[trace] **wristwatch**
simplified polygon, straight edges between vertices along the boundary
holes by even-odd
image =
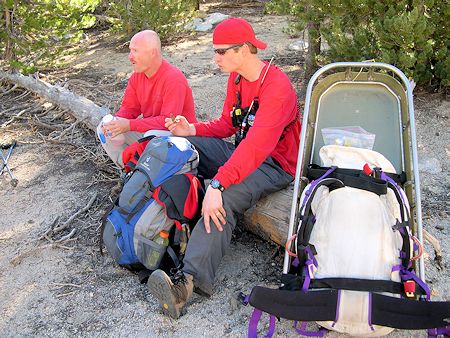
[[[212,188],[220,190],[222,192],[226,189],[221,185],[220,181],[216,179],[212,179],[210,183],[210,185]]]

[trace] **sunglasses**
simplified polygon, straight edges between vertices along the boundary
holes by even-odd
[[[244,44],[243,42],[242,44],[238,44],[234,45],[231,46],[226,48],[222,48],[214,49],[214,53],[221,55],[224,55],[228,50],[233,49],[239,48],[243,46]]]

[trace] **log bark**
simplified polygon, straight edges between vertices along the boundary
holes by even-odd
[[[256,205],[247,211],[244,215],[244,220],[243,224],[245,229],[266,240],[269,240],[279,245],[284,246],[286,244],[293,195],[293,184],[287,187],[287,188],[272,194],[258,201]]]
[[[66,89],[60,86],[54,86],[40,79],[29,76],[25,76],[21,74],[17,73],[6,72],[0,71],[0,79],[5,80],[18,85],[57,105],[64,109],[69,111],[76,119],[81,120],[91,129],[95,131],[103,116],[109,113],[109,109],[99,106],[87,98],[77,95]]]
[[[242,223],[245,229],[265,239],[280,245],[284,245],[286,241],[293,193],[293,184],[287,188],[283,190],[270,195],[262,199],[253,207],[246,212]],[[108,109],[97,105],[89,99],[79,96],[60,86],[54,86],[42,80],[27,76],[0,71],[0,78],[16,84],[33,92],[39,96],[67,110],[77,119],[83,121],[87,127],[95,131],[98,124],[104,115],[110,112]]]

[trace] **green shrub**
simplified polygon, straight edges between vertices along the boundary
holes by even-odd
[[[0,32],[0,48],[3,52],[4,58],[12,68],[20,69],[24,73],[35,72],[38,68],[55,66],[63,61],[65,56],[72,52],[69,47],[83,39],[83,30],[92,27],[95,23],[95,17],[92,13],[101,0],[36,0],[32,1],[2,0],[0,9],[1,13],[0,18],[5,29]]]
[[[328,44],[330,48],[325,54],[327,61],[361,61],[370,59],[395,65],[420,84],[449,86],[450,69],[449,38],[447,24],[450,20],[450,9],[448,3],[444,0],[388,0],[384,1],[368,0],[272,0],[268,5],[267,9],[272,11],[288,13],[295,17],[294,23],[300,27],[311,21],[320,24],[320,35]]]
[[[193,16],[197,1],[189,0],[115,0],[109,2],[109,8],[107,12],[110,17],[114,29],[123,33],[130,37],[137,32],[146,29],[151,29],[155,31],[160,35],[161,39],[164,39],[175,33],[180,32],[189,18]]]

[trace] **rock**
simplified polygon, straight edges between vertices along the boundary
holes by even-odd
[[[213,25],[209,23],[204,22],[197,24],[195,27],[195,31],[204,32],[206,32],[212,30]]]
[[[297,40],[289,44],[288,48],[289,50],[298,51],[306,51],[308,48],[308,43],[305,41],[301,40]]]
[[[227,15],[217,12],[211,14],[204,20],[205,22],[206,23],[210,23],[208,24],[214,25],[219,23],[223,21],[229,17],[229,15]]]
[[[230,16],[220,13],[216,12],[211,14],[204,19],[200,18],[196,18],[184,26],[185,30],[192,30],[200,32],[206,32],[211,31],[214,25],[224,20]]]
[[[423,158],[419,158],[418,164],[419,168],[419,171],[422,172],[433,174],[437,174],[442,172],[442,169],[440,161],[436,158],[425,157]]]
[[[196,30],[196,26],[203,23],[203,20],[200,18],[194,18],[193,20],[188,23],[184,26],[184,29],[187,30],[191,31]]]
[[[443,225],[439,224],[440,225],[436,225],[435,228],[439,230],[444,230],[445,228]]]

